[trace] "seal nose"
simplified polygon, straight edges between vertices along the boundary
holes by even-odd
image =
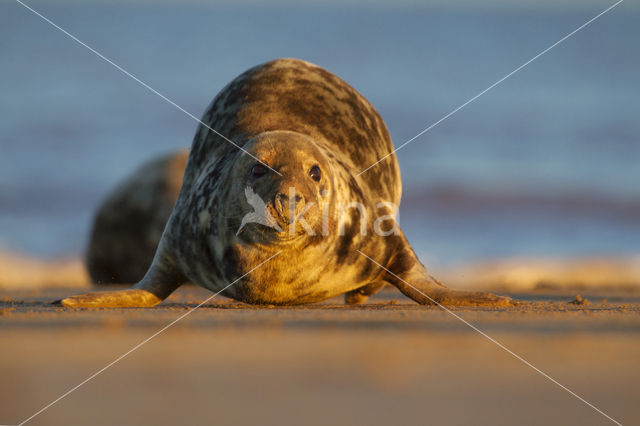
[[[297,217],[303,209],[305,204],[305,201],[303,197],[297,194],[292,190],[289,195],[279,192],[276,196],[274,202],[276,208],[284,220],[288,223],[292,223]]]

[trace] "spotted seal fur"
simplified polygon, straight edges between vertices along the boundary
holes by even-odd
[[[181,150],[152,160],[144,164],[118,184],[101,203],[95,216],[86,253],[86,266],[93,283],[100,284],[132,284],[141,280],[151,264],[163,231],[175,204],[181,187],[188,154],[188,150]]]
[[[154,306],[187,281],[245,303],[287,305],[311,303],[346,294],[347,303],[361,302],[385,284],[390,284],[420,304],[477,305],[508,305],[510,299],[485,293],[457,291],[444,286],[427,273],[393,218],[401,195],[400,169],[394,154],[363,174],[358,173],[394,149],[383,120],[373,106],[351,86],[325,69],[301,60],[279,59],[249,69],[223,88],[209,106],[195,135],[185,172],[182,188],[151,265],[143,279],[130,289],[73,296],[60,301],[64,306]],[[259,196],[279,227],[250,222],[241,228],[242,220],[252,209],[247,195],[250,191]],[[238,149],[211,129],[215,129],[243,149]],[[385,227],[375,218],[387,218]]]

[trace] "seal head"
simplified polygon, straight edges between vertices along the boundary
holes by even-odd
[[[288,242],[306,235],[321,234],[323,213],[331,207],[331,195],[333,191],[333,179],[331,162],[320,147],[309,137],[298,133],[287,131],[270,131],[256,136],[244,147],[249,153],[241,153],[229,176],[230,185],[234,186],[225,216],[225,229],[241,229],[237,233],[244,244],[256,243],[261,244]],[[245,218],[252,209],[265,220],[257,220],[238,223],[238,218]]]

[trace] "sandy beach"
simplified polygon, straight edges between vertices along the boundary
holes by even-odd
[[[52,1],[0,2],[0,118],[0,425],[293,425],[640,425],[640,106],[638,92],[640,2],[519,1],[342,1],[336,2],[176,1]],[[107,269],[96,279],[102,246],[116,254],[114,264],[143,274],[154,250],[132,269],[142,251],[133,241],[155,248],[180,186],[171,174],[138,172],[140,166],[193,146],[188,179],[194,189],[180,205],[196,207],[180,216],[191,230],[169,239],[180,256],[157,257],[192,269],[183,276],[206,281],[226,267],[230,239],[216,239],[224,224],[242,220],[231,187],[246,191],[258,185],[236,185],[257,163],[241,171],[228,163],[249,160],[201,124],[244,151],[257,131],[293,130],[317,141],[313,149],[289,149],[254,158],[264,164],[277,156],[282,183],[308,174],[323,199],[375,203],[392,194],[395,201],[402,175],[402,201],[397,219],[415,254],[434,276],[451,288],[502,293],[520,302],[509,308],[420,306],[390,287],[360,305],[345,305],[342,297],[311,305],[287,307],[253,306],[222,298],[196,286],[184,286],[155,308],[75,309],[52,305],[53,300],[92,290],[90,282],[139,281]],[[255,91],[228,84],[250,67],[284,57],[302,59],[325,68],[358,91],[377,111],[342,87],[325,91],[332,79],[284,74]],[[355,234],[313,259],[312,278],[328,257],[361,247]],[[110,196],[136,175],[142,184],[130,199]],[[342,284],[355,269],[348,263],[324,283]],[[237,104],[265,105],[245,115]],[[290,278],[260,281],[285,288]],[[284,208],[281,191],[266,196]],[[241,131],[242,123],[252,121],[255,132]],[[393,256],[393,263],[408,265],[406,256]],[[194,252],[201,262],[182,261]],[[379,138],[388,132],[394,148]],[[122,228],[108,226],[123,217]]]
[[[213,299],[27,423],[41,425],[91,424],[96,425],[129,424],[161,425],[190,424],[281,424],[293,425],[356,424],[523,425],[552,424],[598,425],[612,422],[442,309],[414,304],[390,288],[361,306],[345,306],[340,299],[303,307],[270,307],[250,306],[222,298]],[[515,308],[451,308],[452,312],[466,320],[622,424],[635,424],[639,421],[640,371],[640,291],[591,291],[582,294],[583,304],[567,303],[575,300],[576,292],[553,290],[509,294],[523,303]],[[212,293],[191,286],[180,289],[159,307],[148,309],[69,309],[47,305],[51,301],[78,289],[4,290],[0,310],[0,337],[4,349],[0,354],[0,423],[18,424],[192,308]]]

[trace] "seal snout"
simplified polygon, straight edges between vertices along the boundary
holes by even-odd
[[[277,193],[274,199],[274,205],[279,215],[286,223],[293,223],[303,210],[305,205],[305,198],[295,192],[295,188],[291,188],[288,195],[282,192]]]

